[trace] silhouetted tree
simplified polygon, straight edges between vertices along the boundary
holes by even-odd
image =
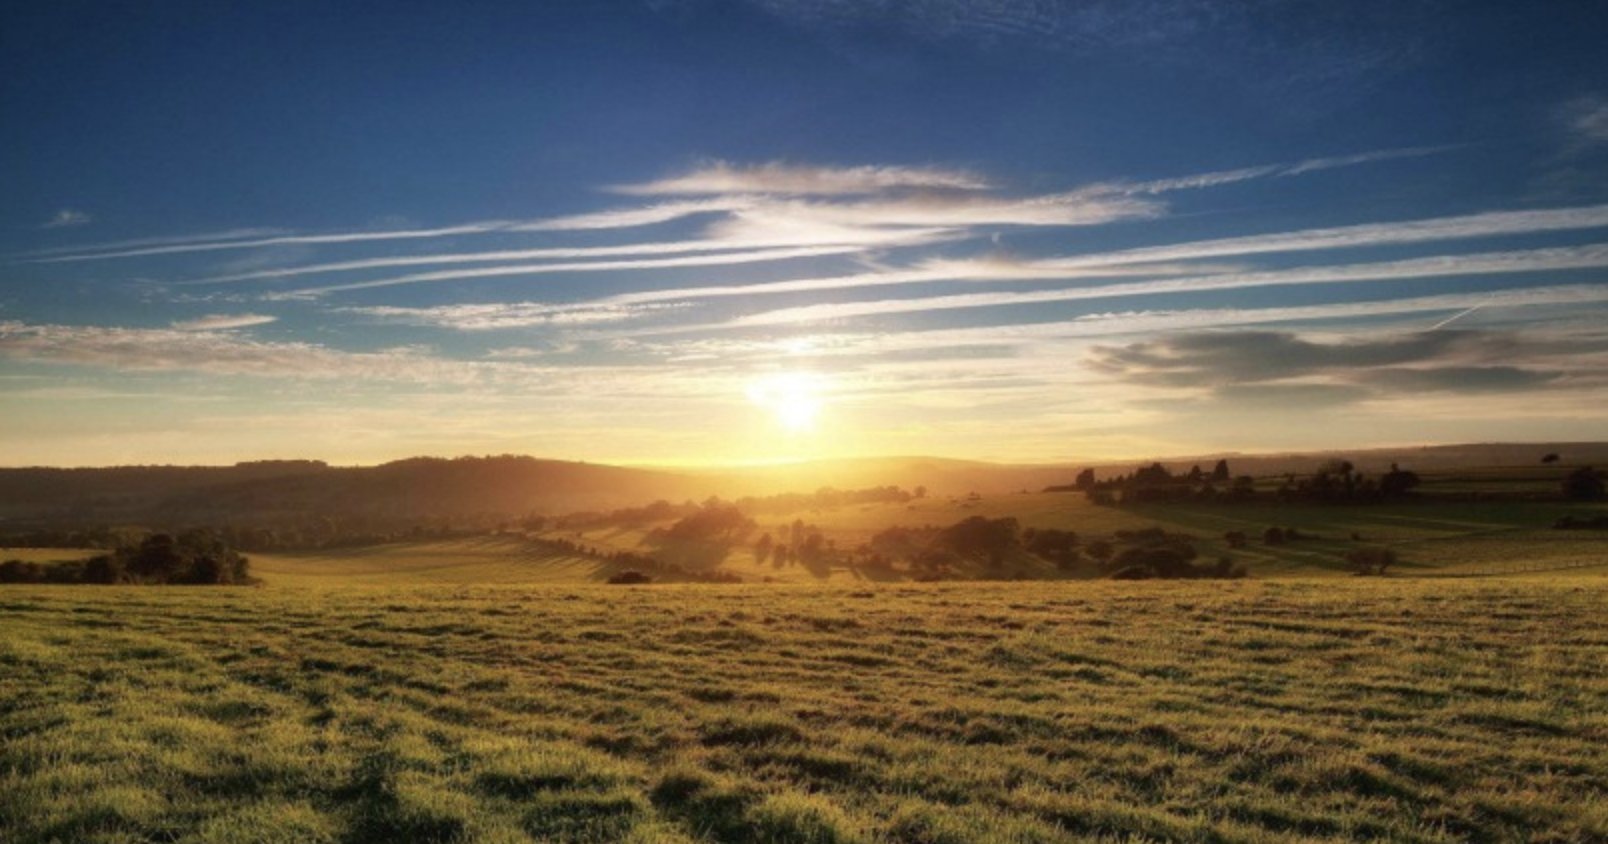
[[[1557,463],[1560,459],[1560,455],[1554,452],[1544,455],[1541,459],[1541,464],[1550,464]]]
[[[1211,474],[1211,480],[1216,483],[1227,482],[1230,478],[1230,471],[1226,459],[1221,459],[1217,461]]]
[[[1019,522],[1014,518],[989,519],[981,516],[973,516],[945,529],[941,536],[947,546],[957,552],[964,554],[982,554],[987,556],[991,564],[997,566],[1003,563],[1005,554],[1018,543]]]
[[[1380,478],[1378,486],[1380,495],[1386,498],[1404,496],[1421,483],[1419,476],[1411,471],[1402,470],[1393,462],[1389,472]]]
[[[1584,501],[1592,501],[1602,499],[1605,493],[1604,479],[1591,467],[1587,466],[1576,470],[1566,477],[1563,482],[1563,493],[1569,500]]]

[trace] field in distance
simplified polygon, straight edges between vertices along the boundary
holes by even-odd
[[[757,526],[736,542],[680,542],[653,536],[673,520],[485,535],[290,554],[251,554],[253,573],[270,584],[339,586],[420,583],[597,583],[631,566],[606,561],[615,552],[647,554],[693,571],[726,571],[750,582],[808,583],[903,579],[907,577],[845,565],[814,565],[758,559],[755,546],[765,534],[784,543],[795,520],[817,531],[837,548],[854,548],[888,527],[946,526],[972,516],[1017,518],[1023,528],[1072,530],[1087,544],[1120,531],[1154,528],[1190,535],[1204,560],[1228,554],[1254,577],[1350,575],[1345,553],[1366,545],[1396,550],[1401,574],[1503,573],[1518,568],[1564,568],[1608,561],[1608,531],[1556,531],[1551,525],[1564,514],[1590,518],[1608,512],[1604,505],[1527,501],[1423,501],[1370,505],[1251,504],[1245,505],[1152,504],[1132,507],[1095,506],[1078,493],[1016,493],[969,497],[931,497],[903,503],[882,503],[756,515]],[[1045,561],[1019,552],[995,570],[979,565],[956,572],[958,577],[1058,579],[1091,576],[1088,571],[1065,573]],[[1296,529],[1308,538],[1276,547],[1262,543],[1260,536],[1270,526]],[[560,539],[599,552],[593,555],[568,553],[534,540]],[[1223,535],[1238,531],[1251,537],[1245,548],[1230,548]]]
[[[919,842],[1481,840],[1584,841],[1608,837],[1608,629],[1601,624],[1608,579],[1555,576],[1440,581],[1385,579],[765,586],[391,588],[354,590],[14,586],[0,593],[0,841],[296,842],[617,841]]]

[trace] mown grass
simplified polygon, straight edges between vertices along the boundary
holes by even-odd
[[[1607,578],[1531,578],[1444,582],[1387,579],[1143,583],[982,583],[853,587],[418,587],[394,589],[31,587],[0,588],[0,841],[388,842],[393,841],[953,841],[1186,840],[1592,841],[1608,836]]]

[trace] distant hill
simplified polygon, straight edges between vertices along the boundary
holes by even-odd
[[[1586,443],[1477,444],[1263,454],[1220,454],[1045,465],[1012,465],[928,457],[890,457],[818,461],[774,466],[671,471],[514,456],[407,459],[370,467],[337,467],[311,460],[261,461],[225,466],[137,466],[65,469],[40,467],[0,469],[0,528],[92,524],[264,524],[325,516],[377,520],[517,516],[636,506],[658,499],[676,501],[813,491],[822,487],[854,489],[876,486],[925,487],[930,495],[993,494],[1070,483],[1079,469],[1092,466],[1102,478],[1157,461],[1178,472],[1197,464],[1208,471],[1218,458],[1227,459],[1234,474],[1308,473],[1326,460],[1342,456],[1370,474],[1396,463],[1421,472],[1470,467],[1538,465],[1545,454],[1558,453],[1563,464],[1608,466],[1608,443]]]
[[[1229,453],[1143,457],[1050,464],[1006,464],[916,456],[826,460],[791,464],[712,470],[700,474],[720,480],[720,489],[742,490],[742,494],[765,494],[787,491],[809,491],[826,485],[842,489],[890,485],[912,488],[923,485],[933,495],[996,494],[1070,483],[1082,468],[1094,468],[1098,478],[1130,473],[1137,467],[1159,462],[1173,472],[1187,472],[1194,464],[1209,472],[1217,460],[1226,458],[1234,475],[1308,474],[1330,459],[1348,459],[1360,470],[1371,474],[1386,471],[1392,463],[1420,471],[1442,471],[1464,467],[1535,466],[1545,454],[1556,453],[1563,464],[1608,467],[1608,442],[1582,443],[1504,443],[1332,450],[1255,454]]]
[[[1158,458],[1154,460],[1101,461],[1082,464],[1096,468],[1097,477],[1129,472],[1138,465],[1159,461],[1171,471],[1185,471],[1197,464],[1208,472],[1219,458],[1227,461],[1234,475],[1266,476],[1289,473],[1308,474],[1328,459],[1350,460],[1359,471],[1374,474],[1388,470],[1392,463],[1417,471],[1443,472],[1460,468],[1538,466],[1545,455],[1557,454],[1562,464],[1608,467],[1608,442],[1575,442],[1571,443],[1486,443],[1252,454],[1224,453],[1195,456]]]
[[[27,468],[0,470],[0,524],[23,524],[155,522],[165,524],[271,523],[278,520],[320,515],[402,519],[490,514],[519,515],[629,505],[659,498],[680,499],[699,496],[711,482],[666,472],[517,456],[493,457],[413,458],[370,467],[333,467],[317,461],[267,461],[223,467],[142,466],[77,469]]]

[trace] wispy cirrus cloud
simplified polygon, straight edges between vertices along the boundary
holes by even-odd
[[[678,241],[637,243],[591,247],[546,248],[378,257],[318,264],[309,264],[213,276],[179,283],[185,285],[205,285],[354,272],[400,267],[505,263],[514,261],[574,259],[596,259],[629,256],[647,256],[695,253],[729,253],[757,249],[802,246],[880,248],[923,244],[951,234],[947,229],[926,229],[817,231],[806,237],[799,233],[771,232],[764,238],[746,239],[742,237],[700,238]],[[563,264],[557,271],[572,271],[575,265]],[[601,269],[620,269],[606,266]]]
[[[1061,349],[1066,343],[1117,336],[1200,330],[1249,325],[1316,323],[1363,320],[1399,320],[1420,315],[1463,313],[1476,308],[1485,312],[1522,313],[1525,309],[1548,308],[1590,309],[1608,303],[1608,284],[1571,284],[1482,292],[1468,292],[1339,302],[1320,305],[1132,310],[1091,313],[1069,319],[1035,322],[994,322],[963,328],[885,330],[856,332],[842,330],[776,337],[704,337],[658,340],[645,336],[615,337],[614,342],[662,356],[706,355],[712,358],[805,359],[921,354],[981,347],[1005,350],[1018,350],[1042,347]],[[1425,330],[1438,329],[1445,320],[1437,320]]]
[[[68,208],[59,209],[46,223],[42,224],[41,228],[50,229],[76,227],[85,225],[93,221],[93,217],[85,212]]]
[[[977,174],[960,169],[902,166],[862,166],[840,167],[793,164],[779,162],[745,165],[721,161],[710,161],[679,175],[647,182],[617,185],[609,189],[615,193],[638,196],[718,194],[836,195],[872,194],[902,189],[972,191],[985,190],[993,186]]]
[[[1608,143],[1608,97],[1594,95],[1579,98],[1568,103],[1563,107],[1561,115],[1566,129],[1577,147],[1598,145]]]
[[[185,331],[221,331],[262,325],[278,321],[276,316],[257,314],[211,314],[188,320],[174,321],[172,328]]]
[[[1608,205],[1572,208],[1490,213],[1306,230],[1181,243],[1109,252],[1028,260],[1002,257],[923,261],[915,266],[846,275],[746,284],[716,285],[643,291],[610,297],[607,302],[632,303],[841,290],[910,284],[1067,279],[1129,274],[1158,276],[1235,271],[1238,267],[1172,263],[1251,255],[1349,249],[1608,227]]]
[[[1344,155],[1307,159],[1293,163],[1256,166],[1139,182],[1115,182],[1104,185],[1104,189],[1129,193],[1152,194],[1214,187],[1268,177],[1285,177],[1364,164],[1431,155],[1455,148],[1450,146],[1431,146],[1380,150]]]
[[[599,304],[551,304],[531,302],[461,304],[424,307],[374,306],[341,308],[340,311],[385,321],[432,326],[464,331],[481,331],[538,326],[579,326],[628,320],[656,312],[676,309],[683,306],[668,304],[634,306]]]
[[[156,329],[10,322],[0,322],[0,357],[17,361],[85,366],[120,372],[192,372],[226,375],[270,376],[320,380],[347,378],[414,381],[463,380],[469,373],[459,364],[431,358],[417,350],[403,349],[374,352],[344,351],[313,343],[260,341],[226,330]]]
[[[602,230],[639,227],[674,221],[693,216],[738,210],[753,204],[753,199],[739,196],[661,203],[642,207],[622,208],[550,218],[510,226],[508,230],[515,232],[570,231]]]
[[[885,244],[916,235],[899,229],[944,227],[952,238],[966,237],[989,227],[1032,226],[1084,226],[1164,216],[1167,206],[1150,196],[1177,190],[1205,188],[1253,178],[1285,176],[1433,151],[1391,150],[1141,182],[1111,182],[1052,194],[1011,196],[977,174],[963,169],[903,166],[827,167],[772,162],[748,165],[714,161],[676,177],[615,187],[615,192],[635,196],[688,196],[696,198],[533,220],[492,220],[423,228],[323,233],[288,233],[271,230],[246,230],[188,237],[146,239],[37,252],[16,258],[23,263],[71,263],[238,250],[404,242],[464,236],[521,235],[637,228],[703,215],[714,215],[702,238],[732,241],[738,246],[783,242]],[[679,247],[638,245],[615,247],[622,254],[676,251]],[[520,260],[491,253],[484,258],[468,258],[464,252],[442,262]],[[350,270],[350,263],[325,264],[306,273]],[[399,266],[411,256],[392,256]],[[599,256],[609,247],[593,247]]]
[[[112,252],[156,246],[167,246],[226,241],[248,240],[285,234],[284,230],[258,227],[186,235],[140,238],[64,247],[55,247],[35,250],[19,255],[18,260],[69,254],[87,254],[99,252]]]
[[[699,326],[697,330],[799,324],[856,317],[1059,302],[1290,285],[1303,285],[1467,275],[1483,275],[1601,267],[1608,266],[1608,246],[1587,246],[1423,258],[1394,261],[1241,273],[1026,292],[991,292],[884,300],[815,304],[752,313],[719,325]],[[684,327],[646,330],[688,330]]]
[[[485,233],[506,230],[510,224],[506,222],[482,222],[450,226],[420,229],[297,235],[291,234],[233,240],[191,239],[109,250],[84,251],[21,259],[26,263],[63,263],[202,252],[294,245],[310,245],[422,239]]]
[[[717,266],[768,262],[839,255],[861,251],[864,247],[857,245],[842,246],[815,246],[726,252],[671,258],[656,258],[635,260],[532,264],[418,273],[366,281],[299,289],[280,294],[267,294],[264,298],[309,298],[334,293],[406,285],[482,279],[540,275],[562,272],[588,272],[658,269],[682,267]]]

